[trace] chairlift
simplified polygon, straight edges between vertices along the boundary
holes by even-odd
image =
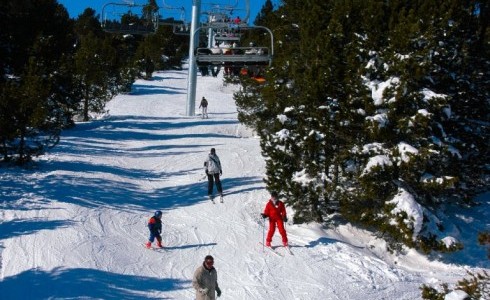
[[[165,19],[160,19],[159,26],[171,26],[172,30],[175,35],[190,35],[190,24],[185,21],[186,17],[186,12],[184,7],[180,7],[174,6],[169,5],[163,0],[163,10],[168,12],[173,11],[178,11],[179,15],[178,21],[173,17],[169,17]],[[169,14],[173,15],[172,13]]]
[[[149,10],[145,16],[144,9],[147,5],[137,4],[126,2],[122,3],[116,2],[105,3],[102,9],[101,22],[103,31],[114,33],[137,35],[146,35],[155,33],[157,31],[159,24],[159,15],[158,10]],[[141,11],[139,12],[135,12],[135,8]]]
[[[224,42],[236,42],[240,41],[241,37],[241,34],[235,33],[219,33],[214,35],[214,40],[219,43]]]
[[[189,36],[190,34],[190,24],[184,23],[177,24],[177,23],[172,25],[173,27],[173,33],[176,35],[184,35]]]
[[[198,48],[196,54],[196,60],[198,67],[212,65],[223,65],[242,66],[255,65],[266,66],[271,64],[271,56],[267,47],[236,47],[234,48],[223,48],[221,54],[213,54],[211,48]]]
[[[252,66],[270,66],[272,61],[273,53],[273,35],[271,30],[266,27],[260,26],[245,26],[240,29],[264,29],[269,32],[271,39],[271,43],[270,47],[255,46],[243,47],[206,48],[202,47],[196,49],[195,56],[196,63],[198,67],[215,66],[239,67]],[[219,52],[215,50],[222,50]],[[199,31],[201,28],[196,31]]]
[[[220,43],[223,42],[237,42],[241,40],[241,36],[242,36],[240,29],[238,26],[216,27],[210,25],[213,30],[213,37],[215,41]]]
[[[190,35],[190,24],[185,22],[184,20],[176,20],[172,17],[168,18],[159,20],[159,26],[167,26],[172,27],[172,30],[175,35]]]

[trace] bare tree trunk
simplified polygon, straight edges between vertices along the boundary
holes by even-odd
[[[86,90],[85,95],[83,103],[84,103],[83,112],[83,121],[89,121],[89,115],[88,117],[89,109],[89,97],[87,89]]]

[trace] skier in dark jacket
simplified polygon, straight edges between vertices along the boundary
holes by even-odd
[[[199,108],[202,108],[202,116],[203,120],[204,118],[208,118],[207,108],[208,106],[208,102],[206,98],[204,97],[202,97],[202,99],[200,103]]]
[[[213,201],[213,195],[212,197],[213,192],[214,182],[216,183],[217,190],[220,195],[222,200],[223,193],[220,179],[220,175],[222,175],[222,170],[220,160],[216,153],[215,148],[211,148],[210,152],[205,162],[204,161],[205,172],[208,178],[208,195],[209,199]]]
[[[162,224],[161,220],[162,216],[162,211],[159,210],[155,212],[154,216],[153,216],[149,219],[148,226],[150,233],[149,240],[146,244],[146,248],[151,248],[151,245],[156,238],[157,242],[157,247],[159,248],[163,248],[162,241],[161,233],[162,231]]]
[[[273,191],[270,199],[266,205],[264,211],[261,215],[264,218],[269,218],[269,229],[266,240],[266,246],[271,248],[271,242],[276,228],[276,224],[282,239],[283,244],[286,248],[288,245],[288,240],[285,228],[284,227],[284,222],[287,222],[287,218],[285,206],[283,202],[278,199],[278,193]]]

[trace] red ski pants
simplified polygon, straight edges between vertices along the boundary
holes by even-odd
[[[283,243],[288,243],[287,235],[285,230],[283,221],[282,220],[272,221],[274,220],[269,220],[269,228],[266,240],[266,242],[270,243],[275,232],[276,228],[276,223],[280,234],[281,234]]]

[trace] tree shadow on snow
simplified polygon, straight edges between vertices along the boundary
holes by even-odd
[[[227,196],[235,194],[240,194],[251,191],[263,189],[265,188],[262,186],[263,182],[262,177],[254,177],[251,176],[247,177],[236,177],[230,178],[226,177],[221,179],[224,195]],[[205,181],[205,187],[207,190],[207,178]]]
[[[187,289],[190,285],[190,280],[185,280],[172,278],[159,278],[120,274],[91,269],[84,269],[80,268],[72,269],[67,269],[59,267],[49,271],[37,269],[31,269],[14,276],[6,277],[0,282],[0,289],[2,292],[2,299],[44,299],[51,298],[74,299],[78,298],[97,299],[162,299],[161,296],[157,297],[148,295],[150,293],[155,293],[174,290]]]
[[[178,141],[182,139],[191,138],[209,139],[210,141],[214,141],[218,138],[239,138],[238,136],[230,134],[218,133],[199,133],[177,134],[170,132],[175,129],[195,128],[196,126],[207,125],[213,125],[222,126],[239,124],[237,120],[191,120],[183,123],[181,119],[163,118],[148,118],[133,116],[125,116],[124,118],[116,117],[105,120],[96,121],[84,123],[78,123],[76,127],[65,131],[62,137],[62,142],[56,148],[56,152],[61,154],[66,153],[81,153],[85,152],[89,155],[93,155],[94,150],[100,149],[100,153],[115,152],[121,155],[141,154],[142,151],[146,151],[145,147],[125,148],[127,149],[114,148],[114,141],[137,141],[144,145],[148,142],[156,142],[174,140]],[[189,147],[185,145],[178,145],[181,147]],[[172,147],[172,145],[166,145],[165,147]],[[193,144],[194,147],[200,146]],[[161,151],[166,150],[162,148]]]
[[[162,174],[156,174],[143,170],[130,170],[108,166],[93,165],[77,162],[64,162],[56,166],[65,166],[67,170],[82,168],[84,174],[110,173],[114,179],[87,176],[81,179],[79,174],[74,174],[61,172],[38,179],[34,186],[25,187],[25,191],[51,200],[79,205],[91,208],[102,206],[109,206],[124,211],[133,211],[139,208],[143,211],[152,210],[156,208],[163,210],[170,210],[178,207],[189,206],[201,202],[207,201],[207,180],[200,174],[201,168],[180,171],[175,173],[162,171]],[[262,181],[260,177],[241,177],[237,178],[226,178],[223,182],[223,187],[226,195],[242,193],[263,188],[258,186]],[[174,185],[161,188],[154,188],[160,181],[179,177],[191,176],[191,183]],[[136,184],[131,181],[138,180]]]
[[[94,208],[102,205],[124,210],[138,209],[145,210],[158,208],[163,209],[172,209],[176,207],[192,205],[207,200],[207,182],[200,166],[189,170],[169,171],[162,169],[145,170],[133,165],[129,161],[125,164],[125,158],[155,157],[158,165],[158,157],[173,156],[185,158],[202,152],[204,161],[205,154],[202,148],[209,148],[216,145],[216,138],[238,138],[232,135],[220,134],[193,134],[161,135],[162,129],[183,128],[206,124],[207,121],[191,120],[187,122],[179,122],[180,118],[143,118],[132,116],[124,116],[108,121],[98,121],[83,123],[73,129],[65,131],[61,142],[56,148],[56,155],[68,155],[89,158],[97,155],[108,156],[110,160],[118,161],[117,165],[101,164],[99,160],[92,162],[88,159],[80,160],[48,160],[39,164],[35,180],[17,183],[18,194],[29,195],[37,201],[59,201]],[[235,194],[260,189],[262,181],[259,177],[224,178],[223,185],[226,194]],[[203,143],[182,145],[176,144],[154,145],[146,142],[194,137],[204,139]],[[124,141],[128,140],[141,142],[132,144],[139,145],[128,149],[115,146],[114,141]],[[212,121],[214,125],[228,125],[237,123],[236,119]],[[161,187],[161,181],[171,181],[174,177],[176,181],[176,185]],[[14,195],[10,198],[14,200],[19,197]]]
[[[185,80],[186,78],[179,77],[163,76],[155,76],[151,78],[153,79],[151,80],[156,81],[173,80]]]
[[[160,71],[155,72],[151,78],[151,80],[161,80],[176,79],[183,80],[187,81],[187,76],[182,76],[182,69],[178,70],[176,70],[174,71],[170,70]],[[175,75],[174,77],[168,76],[170,75]]]
[[[488,258],[488,246],[480,245],[478,241],[478,236],[483,232],[489,228],[490,212],[490,192],[487,191],[475,197],[475,202],[479,204],[462,209],[459,205],[446,205],[444,212],[441,211],[437,216],[444,226],[445,230],[440,234],[440,238],[450,236],[455,238],[462,243],[464,247],[462,250],[448,253],[442,253],[434,252],[429,255],[429,259],[434,260],[441,261],[445,263],[482,268],[490,268],[490,261]]]
[[[142,84],[133,84],[132,89],[130,93],[130,95],[153,95],[151,94],[168,95],[183,94],[187,91],[186,90],[182,88],[176,88],[169,86],[148,85]]]
[[[341,243],[349,246],[355,248],[359,249],[363,249],[366,248],[362,246],[358,246],[339,240],[326,237],[321,237],[314,241],[311,241],[304,247],[309,248],[313,248],[320,245],[333,244],[337,243]]]
[[[73,224],[75,222],[68,220],[49,220],[37,218],[34,218],[26,220],[16,220],[8,221],[0,223],[0,240],[7,238],[11,238],[17,236],[31,234],[41,230],[53,230],[59,228],[65,228]]]

